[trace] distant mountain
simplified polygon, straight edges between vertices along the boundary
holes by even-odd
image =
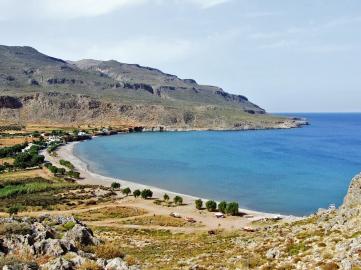
[[[0,46],[0,117],[3,122],[34,123],[76,125],[86,124],[91,125],[115,125],[140,126],[150,129],[163,127],[167,129],[241,129],[258,128],[293,127],[298,125],[297,121],[268,116],[263,109],[252,103],[244,96],[230,94],[215,86],[199,85],[194,79],[181,79],[174,75],[166,74],[159,70],[134,64],[124,64],[113,60],[107,61],[90,60],[67,61],[45,55],[30,47],[6,46]]]

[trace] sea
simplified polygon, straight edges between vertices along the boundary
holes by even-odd
[[[90,170],[103,175],[144,184],[198,197],[216,200],[237,201],[241,208],[266,212],[301,216],[311,214],[321,208],[327,208],[330,204],[341,205],[352,177],[361,172],[361,113],[293,113],[286,115],[307,118],[311,125],[300,128],[279,130],[164,132],[148,132],[123,134],[101,137],[77,144],[74,149],[74,154],[88,164]]]

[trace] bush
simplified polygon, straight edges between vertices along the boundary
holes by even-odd
[[[226,213],[227,206],[227,202],[225,201],[221,201],[218,206],[218,210],[223,213]]]
[[[140,196],[141,194],[140,190],[136,189],[138,190],[134,190],[133,192],[133,196],[136,198]]]
[[[170,199],[169,195],[165,193],[163,196],[164,201],[168,201]]]
[[[208,211],[212,212],[216,210],[217,209],[217,205],[215,201],[211,200],[210,200],[206,202],[206,207]]]
[[[122,190],[123,195],[124,193],[127,197],[131,192],[131,189],[128,187]]]
[[[10,216],[15,215],[17,215],[19,211],[20,212],[23,208],[23,206],[18,204],[16,205],[14,205],[8,208],[7,211]]]
[[[74,165],[70,162],[62,159],[59,161],[60,165],[64,166],[70,169],[70,170],[74,170]]]
[[[153,192],[149,189],[144,189],[143,191],[142,189],[141,196],[144,200],[145,199],[151,198],[153,196]]]
[[[112,189],[116,189],[120,188],[121,184],[120,186],[120,183],[116,182],[114,182],[111,184],[111,187]]]
[[[173,200],[176,205],[181,205],[183,202],[183,198],[179,196],[175,196]]]
[[[200,210],[201,208],[202,210],[203,205],[203,203],[202,199],[199,199],[195,200],[195,205],[196,209]]]
[[[69,177],[79,179],[80,177],[80,173],[78,172],[72,171],[72,170],[68,172],[67,173],[67,174]]]
[[[239,214],[239,204],[236,202],[230,202],[232,203],[228,203],[226,209],[226,213],[230,215],[233,215],[234,216]]]
[[[70,221],[66,223],[63,225],[63,226],[66,231],[71,230],[76,224],[74,222]]]

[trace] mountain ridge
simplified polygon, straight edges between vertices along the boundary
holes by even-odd
[[[169,74],[157,69],[136,64],[127,64],[112,60],[105,61],[92,59],[85,59],[77,61],[67,61],[40,53],[34,48],[27,46],[6,46],[0,45],[0,119],[21,122],[85,123],[104,124],[108,119],[110,124],[121,125],[136,125],[151,128],[163,126],[167,129],[236,129],[281,128],[300,126],[298,121],[268,115],[265,110],[250,101],[244,96],[231,94],[216,86],[200,85],[193,79],[180,79],[175,75]]]

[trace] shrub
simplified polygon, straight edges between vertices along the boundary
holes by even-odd
[[[142,189],[141,196],[144,200],[145,199],[151,198],[153,196],[153,192],[149,189],[144,189],[143,191]]]
[[[72,170],[74,170],[74,166],[71,162],[61,159],[59,162],[61,165],[66,167]]]
[[[218,210],[223,213],[226,213],[227,206],[227,202],[225,201],[221,201],[218,206]]]
[[[206,202],[206,207],[208,211],[212,212],[216,210],[217,209],[217,205],[215,201],[211,200],[210,200]]]
[[[228,203],[226,207],[226,213],[230,215],[233,215],[234,216],[239,214],[239,204],[236,202],[230,202],[232,203]]]
[[[23,206],[18,204],[16,205],[14,205],[8,208],[7,211],[10,216],[15,215],[17,215],[19,211],[20,212],[23,208]]]
[[[199,199],[195,200],[195,205],[196,209],[200,210],[201,208],[202,210],[203,205],[203,203],[202,199]]]
[[[164,201],[168,201],[170,199],[169,195],[165,193],[163,196]]]
[[[136,189],[138,190],[134,190],[133,192],[133,196],[136,198],[140,196],[141,194],[140,190]]]
[[[131,189],[128,187],[122,190],[123,195],[124,193],[127,197],[131,192]]]
[[[66,231],[71,230],[75,225],[75,223],[71,221],[68,222],[63,225],[63,226]]]
[[[72,171],[72,170],[68,172],[67,173],[67,174],[69,177],[79,179],[80,177],[80,173],[78,172]]]
[[[181,205],[183,202],[183,198],[179,196],[175,196],[173,200],[176,205]]]
[[[114,189],[116,189],[120,188],[120,183],[116,182],[114,182],[111,184],[111,188]]]

